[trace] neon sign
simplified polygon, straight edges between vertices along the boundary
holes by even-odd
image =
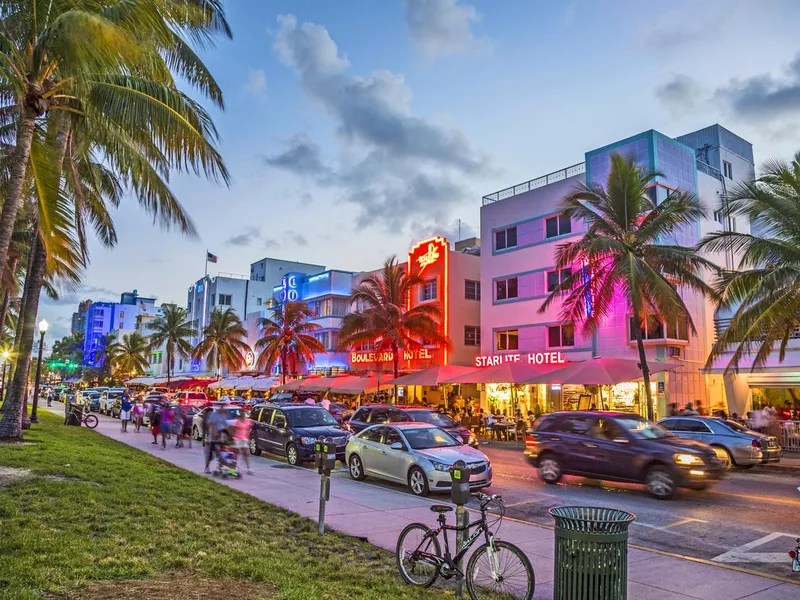
[[[351,351],[350,356],[351,364],[373,363],[380,362],[393,362],[394,358],[394,352],[390,351]],[[432,360],[434,356],[430,349],[424,348],[413,350],[404,350],[402,356],[403,360],[409,361],[414,360]]]
[[[253,352],[249,350],[245,353],[244,360],[244,362],[247,367],[252,367],[255,362],[255,356]]]
[[[426,253],[422,255],[417,257],[417,261],[419,265],[419,273],[421,273],[426,267],[435,263],[439,259],[440,255],[438,250],[434,243],[428,243],[428,248]]]
[[[483,367],[498,366],[504,363],[510,362],[515,363],[527,362],[527,364],[533,364],[537,365],[546,364],[564,364],[567,362],[564,358],[561,352],[537,352],[524,355],[520,354],[490,355],[476,356],[475,363],[475,367]]]
[[[414,245],[409,252],[408,259],[408,275],[417,276],[424,274],[428,277],[436,277],[438,289],[437,298],[442,310],[441,331],[443,335],[449,335],[449,242],[443,237],[436,237],[419,242]],[[448,353],[446,348],[442,348],[442,365],[448,365]],[[407,309],[410,310],[415,302],[414,294],[409,294]]]
[[[293,302],[301,299],[300,287],[302,282],[303,274],[301,273],[289,273],[282,278],[281,290],[279,293],[279,302],[283,303],[288,301]]]

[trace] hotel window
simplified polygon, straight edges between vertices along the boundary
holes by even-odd
[[[561,284],[562,284],[571,276],[572,272],[571,268],[560,269],[562,270],[549,271],[547,274],[547,291],[552,292]]]
[[[231,306],[232,302],[232,295],[230,294],[219,294],[219,305],[224,306]]]
[[[465,280],[465,299],[470,300],[475,300],[479,301],[481,299],[480,292],[480,282],[471,280]]]
[[[420,293],[420,301],[432,301],[437,299],[437,280],[434,278],[425,281],[422,285]]]
[[[464,346],[480,346],[481,340],[480,327],[476,326],[465,326],[464,331]]]
[[[546,238],[550,238],[571,233],[571,222],[570,218],[563,214],[545,219]]]
[[[315,334],[315,338],[327,349],[329,345],[329,332],[325,331],[326,332],[319,332]]]
[[[548,332],[548,348],[571,347],[575,345],[574,332],[574,324],[565,324],[563,325],[550,326],[547,328]]]
[[[715,210],[713,214],[714,221],[715,221],[720,224],[724,224],[724,211],[722,210]]]
[[[496,300],[504,300],[518,297],[518,278],[516,277],[505,279],[495,281],[496,291]]]
[[[643,340],[674,340],[689,341],[688,320],[684,318],[674,322],[666,323],[666,329],[662,320],[652,317],[645,320],[640,329]],[[630,317],[629,338],[630,342],[636,341],[635,332],[636,323],[633,317]]]
[[[332,301],[333,306],[333,310],[332,315],[334,316],[341,317],[347,314],[349,309],[350,305],[349,299],[341,298],[333,298]]]
[[[511,248],[517,246],[517,228],[515,226],[504,229],[495,232],[495,250],[501,250]]]
[[[723,161],[723,172],[725,177],[729,179],[733,179],[732,169],[732,165],[731,163],[727,161]]]
[[[519,336],[517,328],[512,330],[496,331],[496,348],[498,351],[511,350],[519,350]]]
[[[262,306],[262,299],[261,297],[257,297],[256,300],[256,305],[258,306]]]

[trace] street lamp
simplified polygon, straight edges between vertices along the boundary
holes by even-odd
[[[48,328],[48,322],[43,318],[39,323],[40,340],[36,373],[35,377],[33,403],[30,419],[31,423],[38,423],[38,416],[37,412],[41,369],[42,357],[45,335]]]
[[[2,354],[3,361],[2,374],[2,378],[0,378],[0,384],[2,387],[0,390],[0,401],[4,402],[6,394],[6,384],[5,380],[6,374],[6,368],[10,355],[9,351],[5,350]]]

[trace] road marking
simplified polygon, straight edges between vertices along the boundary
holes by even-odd
[[[552,497],[543,497],[541,498],[536,498],[517,502],[505,505],[506,508],[513,508],[532,503],[542,502],[543,501],[552,499]]]
[[[683,518],[681,520],[661,526],[659,526],[639,521],[633,521],[633,524],[648,528],[654,530],[661,531],[665,531],[672,528],[693,522],[704,523],[708,523],[708,521],[699,519],[691,518]]]
[[[746,562],[749,563],[764,563],[762,564],[789,562],[789,550],[795,546],[793,544],[790,548],[787,543],[787,552],[749,552],[753,549],[772,541],[783,537],[787,537],[793,540],[799,536],[792,534],[776,532],[730,550],[713,558],[712,561],[726,563]]]
[[[722,491],[715,489],[710,493],[714,495],[721,495],[750,500],[791,505],[796,507],[798,504],[798,500],[783,499],[766,496],[743,494]]]

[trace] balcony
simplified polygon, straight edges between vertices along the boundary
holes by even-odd
[[[574,165],[511,187],[499,191],[489,195],[483,196],[482,205],[490,204],[523,193],[555,183],[585,172],[585,163],[579,163]]]
[[[716,343],[720,337],[729,327],[731,319],[727,318],[722,319],[714,319],[714,342]],[[800,327],[790,332],[789,339],[792,340],[800,340]],[[759,341],[755,339],[751,341]]]

